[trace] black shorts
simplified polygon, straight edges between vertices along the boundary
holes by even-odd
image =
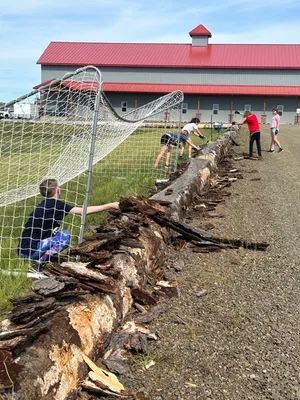
[[[164,145],[169,147],[170,149],[172,139],[170,135],[166,134],[163,134],[161,137],[161,145]]]

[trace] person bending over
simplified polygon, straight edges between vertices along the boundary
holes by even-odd
[[[198,125],[200,122],[199,118],[195,117],[197,118],[192,118],[191,121],[182,128],[181,133],[187,132],[185,134],[188,136],[192,133],[201,138],[205,138],[205,137],[200,131],[198,127]],[[182,142],[181,144],[181,148],[180,157],[182,157],[184,152],[185,146],[185,142]],[[188,150],[188,155],[190,159],[192,156],[192,147],[193,146],[189,145]]]
[[[197,149],[195,150],[200,150],[200,147],[195,145],[191,140],[186,134],[180,133],[178,136],[178,133],[166,133],[161,136],[161,149],[159,154],[158,155],[154,164],[155,169],[166,152],[166,165],[165,163],[166,168],[169,168],[170,166],[171,149],[171,145],[176,146],[177,146],[179,141],[180,143],[184,142],[188,143],[191,147]]]
[[[61,194],[61,190],[56,179],[46,179],[39,186],[40,193],[45,199],[34,208],[25,225],[19,242],[17,250],[19,257],[42,263],[50,260],[51,256],[56,254],[69,247],[71,236],[69,231],[65,230],[59,230],[61,224],[65,216],[68,214],[82,215],[83,207],[74,207],[59,199]],[[113,209],[119,209],[119,202],[114,202],[101,205],[87,207],[87,214],[91,214]]]

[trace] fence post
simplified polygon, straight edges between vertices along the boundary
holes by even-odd
[[[180,137],[181,128],[182,114],[182,104],[184,103],[180,103],[180,112],[179,116],[178,131],[178,143],[176,147],[176,154],[174,164],[174,172],[178,171],[177,170],[178,164],[179,151]]]
[[[266,118],[267,116],[264,112],[261,116],[261,124],[266,124]]]
[[[79,237],[79,245],[83,241],[86,219],[86,214],[88,205],[88,201],[91,183],[93,163],[95,147],[95,143],[97,135],[97,126],[100,108],[101,96],[101,88],[99,83],[98,92],[95,101],[95,106],[93,120],[92,124],[91,137],[90,151],[88,164],[87,175],[87,180],[84,200],[83,209],[81,220],[81,223]]]

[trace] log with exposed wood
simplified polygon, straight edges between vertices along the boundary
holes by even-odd
[[[164,207],[157,202],[140,198],[135,204],[135,198],[130,198],[126,206],[127,212],[114,215],[108,220],[103,233],[95,229],[91,237],[72,251],[85,261],[78,262],[48,263],[43,271],[49,277],[35,282],[32,287],[34,294],[12,300],[13,307],[8,322],[1,324],[0,349],[11,352],[13,358],[19,356],[17,365],[23,368],[16,381],[20,392],[25,400],[46,399],[67,399],[70,394],[81,390],[77,382],[85,382],[85,387],[94,385],[109,394],[115,393],[109,388],[103,387],[99,378],[85,372],[81,351],[92,357],[94,347],[100,348],[104,335],[109,335],[110,339],[108,349],[118,350],[116,344],[122,342],[120,338],[124,336],[122,351],[147,352],[147,341],[153,339],[151,334],[138,330],[134,331],[122,330],[122,326],[126,323],[126,317],[132,309],[133,301],[148,312],[149,307],[156,306],[160,300],[170,297],[173,293],[166,293],[164,288],[155,284],[165,279],[164,272],[161,266],[167,253],[166,230],[149,218],[149,215],[164,211]],[[121,363],[106,356],[107,365],[122,371]],[[26,362],[30,356],[30,363]]]
[[[244,240],[223,238],[181,222],[171,220],[164,203],[134,195],[120,201],[120,210],[113,213],[102,231],[95,229],[91,237],[73,250],[73,255],[80,255],[82,262],[48,263],[45,268],[45,272],[49,277],[33,284],[34,294],[13,300],[13,308],[9,316],[9,323],[2,325],[0,337],[0,351],[7,351],[14,356],[19,355],[19,366],[24,367],[18,378],[18,383],[27,400],[36,399],[66,399],[79,382],[83,381],[86,389],[96,386],[102,393],[122,395],[101,379],[104,375],[83,374],[82,365],[84,361],[81,352],[89,356],[95,347],[102,344],[102,351],[111,354],[123,350],[147,353],[147,340],[151,339],[151,335],[139,324],[149,322],[164,310],[159,308],[161,300],[178,295],[177,283],[168,281],[165,271],[160,267],[166,257],[168,238],[175,232],[180,239],[188,242],[200,250],[216,251],[220,249],[242,247],[255,250],[265,250],[269,244],[262,242],[249,242]],[[31,358],[31,363],[24,365],[28,356],[42,352],[48,362],[42,363],[39,356]],[[140,314],[133,314],[130,325],[126,327],[127,317],[132,308],[133,302]],[[73,338],[69,344],[67,338]],[[116,367],[116,361],[112,361]]]

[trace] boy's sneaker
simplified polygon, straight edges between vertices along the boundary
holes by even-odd
[[[274,149],[271,149],[267,151],[273,153],[274,151]]]
[[[281,149],[280,147],[278,151],[279,153],[283,151],[282,147]]]
[[[27,273],[27,278],[36,279],[43,279],[48,278],[48,276],[41,272],[38,272],[33,269],[34,270],[29,270]]]
[[[33,261],[28,269],[27,276],[28,278],[37,279],[47,278],[48,276],[46,275],[42,272],[43,268],[42,264],[38,262],[34,261]]]

